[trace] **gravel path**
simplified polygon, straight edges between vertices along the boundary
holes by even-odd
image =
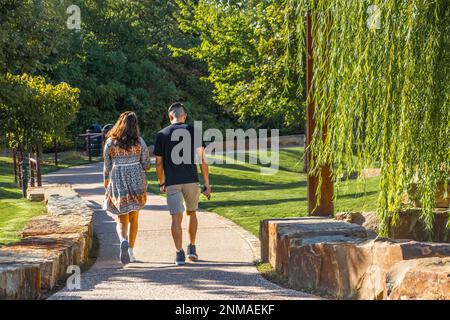
[[[71,291],[65,288],[54,294],[48,299],[192,299],[196,300],[217,299],[316,299],[317,297],[300,292],[282,288],[262,278],[252,263],[259,253],[258,240],[252,235],[230,221],[210,212],[199,212],[199,227],[197,244],[200,261],[179,267],[173,264],[175,253],[170,233],[171,220],[163,197],[150,195],[147,206],[141,212],[139,222],[139,232],[135,250],[136,256],[141,262],[122,266],[118,260],[118,238],[115,232],[115,223],[113,218],[100,209],[104,192],[102,185],[102,162],[63,170],[45,176],[44,183],[69,183],[95,211],[94,229],[99,242],[98,258],[93,266],[81,275],[81,290]],[[183,223],[184,247],[187,243],[186,217]]]

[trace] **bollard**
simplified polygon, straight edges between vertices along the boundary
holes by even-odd
[[[22,193],[24,198],[28,197],[27,196],[28,178],[28,161],[29,161],[27,157],[24,157],[20,163],[21,169],[22,187]]]
[[[92,156],[91,141],[91,137],[89,133],[87,137],[88,143],[88,150],[89,162],[92,162]]]

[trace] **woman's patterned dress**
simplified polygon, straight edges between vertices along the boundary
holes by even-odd
[[[140,137],[140,143],[127,150],[120,148],[114,139],[109,138],[105,143],[104,154],[104,179],[109,180],[109,183],[106,189],[106,198],[104,204],[104,209],[113,214],[118,215],[140,210],[145,206],[147,198],[147,181],[145,173],[150,167],[150,156],[148,148],[144,140]]]

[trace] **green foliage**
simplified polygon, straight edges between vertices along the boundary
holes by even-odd
[[[33,73],[36,71],[45,69],[49,67],[44,63],[44,59],[58,53],[61,48],[65,46],[67,31],[65,28],[65,7],[61,5],[59,0],[44,1],[40,0],[1,0],[0,5],[0,74],[10,72],[15,74],[24,72]]]
[[[0,77],[0,132],[5,133],[11,147],[19,147],[26,150],[33,144],[41,143],[45,138],[52,137],[62,137],[68,124],[72,121],[75,114],[79,108],[79,104],[78,100],[79,90],[71,87],[65,83],[61,83],[57,85],[48,84],[43,77],[33,77],[27,74],[16,76],[8,73]]]
[[[291,81],[299,77],[296,71],[285,74],[285,55],[283,26],[284,16],[282,10],[283,6],[280,1],[243,1],[235,4],[229,1],[224,5],[222,1],[192,0],[177,0],[180,11],[177,17],[181,30],[187,34],[199,37],[200,41],[189,47],[171,47],[176,55],[187,55],[207,63],[209,73],[207,80],[214,85],[215,99],[220,106],[238,117],[244,122],[253,122],[254,126],[282,128],[285,132],[287,127],[294,131],[303,128],[304,104],[302,97],[303,93],[294,86],[285,86],[284,78],[288,77]],[[288,60],[290,64],[296,60]]]
[[[173,1],[135,0],[129,1],[108,0],[104,1],[85,1],[77,1],[82,13],[82,29],[71,38],[71,50],[65,57],[58,56],[52,62],[53,68],[48,76],[56,82],[65,81],[80,89],[80,98],[81,108],[76,120],[69,129],[73,136],[84,132],[93,122],[101,124],[114,123],[121,112],[128,110],[136,111],[140,119],[142,133],[148,142],[152,141],[156,132],[168,123],[167,108],[172,102],[182,100],[190,110],[190,120],[203,120],[205,127],[225,127],[228,121],[219,121],[216,106],[212,99],[210,87],[198,78],[206,71],[203,65],[186,58],[173,58],[166,44],[185,45],[192,39],[181,35],[173,15],[175,8]]]
[[[286,13],[296,15],[296,43],[303,43],[306,10],[311,8],[313,24],[314,68],[314,96],[308,97],[316,102],[316,127],[311,148],[317,160],[311,168],[315,171],[326,162],[333,162],[335,176],[339,176],[344,170],[351,171],[365,167],[374,160],[380,160],[382,173],[380,181],[379,210],[381,225],[380,234],[387,235],[389,218],[395,223],[402,201],[402,197],[413,181],[417,181],[423,212],[422,218],[429,231],[431,231],[437,181],[450,181],[450,71],[450,3],[445,0],[410,0],[406,1],[384,0],[339,1],[327,0],[287,0]],[[304,49],[289,42],[292,38],[288,36],[289,56],[294,57],[304,54]],[[373,11],[368,7],[372,5],[379,6],[379,29]],[[325,141],[321,138],[325,129],[330,133]],[[304,68],[303,61],[299,60],[298,73]]]

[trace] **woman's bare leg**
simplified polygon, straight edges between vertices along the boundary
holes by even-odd
[[[138,229],[138,221],[139,213],[138,211],[134,211],[129,213],[130,230],[129,231],[129,244],[130,248],[134,248],[135,242],[137,237]]]
[[[118,216],[117,226],[116,227],[117,231],[120,241],[121,241],[124,239],[128,240],[128,236],[129,220],[129,214],[125,214]]]

